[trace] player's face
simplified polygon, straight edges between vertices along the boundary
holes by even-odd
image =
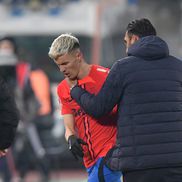
[[[128,48],[133,44],[139,39],[139,37],[135,35],[129,35],[127,31],[125,34],[124,41],[126,48],[126,54],[128,52]]]
[[[80,67],[81,61],[79,56],[79,52],[75,52],[68,54],[68,53],[58,57],[55,62],[59,68],[62,73],[63,73],[65,77],[71,79],[69,80],[73,80],[77,79],[80,69]]]

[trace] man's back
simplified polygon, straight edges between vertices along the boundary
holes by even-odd
[[[143,169],[157,167],[176,166],[182,164],[182,140],[181,142],[182,134],[182,62],[174,57],[168,55],[168,51],[167,47],[163,46],[161,41],[158,42],[161,47],[157,46],[158,37],[146,37],[135,45],[136,49],[132,47],[132,50],[129,49],[129,57],[117,63],[118,69],[123,76],[120,76],[122,83],[121,87],[125,89],[122,95],[122,101],[119,106],[119,117],[118,128],[120,136],[119,141],[120,145],[118,150],[116,150],[114,155],[120,153],[118,159],[123,162],[118,162],[118,168],[124,170]],[[145,48],[145,41],[152,41],[151,45],[146,44]],[[152,48],[154,52],[149,49]]]
[[[165,167],[167,159],[168,161],[168,165],[172,166],[175,158],[179,159],[179,163],[181,166],[182,157],[181,153],[182,149],[181,141],[182,135],[182,124],[181,120],[182,116],[182,63],[171,57],[167,59],[156,61],[152,64],[149,62],[138,60],[135,57],[132,61],[133,66],[135,67],[135,72],[134,70],[127,74],[124,86],[126,89],[119,107],[119,121],[120,145],[121,143],[120,149],[122,153],[122,162],[125,164],[124,169],[133,168],[140,169],[146,167]],[[128,160],[129,155],[133,162],[124,163],[125,159]],[[129,151],[125,145],[126,143],[132,146]]]

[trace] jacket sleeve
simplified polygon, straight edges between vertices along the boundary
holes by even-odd
[[[71,91],[71,95],[74,100],[79,104],[86,113],[96,118],[98,118],[111,111],[115,105],[119,102],[122,96],[124,75],[121,70],[121,65],[117,62],[116,62],[111,69],[109,74],[103,86],[98,94],[96,95],[91,94],[86,91],[78,86],[75,86]]]
[[[0,149],[5,149],[9,147],[12,143],[14,139],[16,130],[18,123],[19,119],[19,115],[14,99],[9,90],[7,86],[4,81],[0,78]]]

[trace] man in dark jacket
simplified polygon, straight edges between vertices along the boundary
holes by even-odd
[[[0,157],[4,156],[6,154],[7,150],[11,145],[14,139],[16,130],[18,124],[19,118],[18,112],[14,99],[2,78],[0,76]]]
[[[111,152],[111,156],[106,162],[109,167],[114,170],[120,170],[124,173],[124,182],[177,182],[182,182],[182,62],[169,54],[167,43],[157,36],[155,29],[148,19],[139,19],[128,24],[124,40],[126,44],[127,57],[120,60],[115,63],[112,68],[104,85],[99,93],[95,96],[90,94],[78,86],[72,83],[71,95],[86,112],[94,117],[99,117],[109,112],[118,103],[118,131],[116,148]]]

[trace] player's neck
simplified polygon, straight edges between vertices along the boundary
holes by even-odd
[[[85,62],[84,61],[81,65],[79,74],[78,75],[78,79],[82,79],[89,74],[89,73],[91,69],[91,65],[90,65]]]

